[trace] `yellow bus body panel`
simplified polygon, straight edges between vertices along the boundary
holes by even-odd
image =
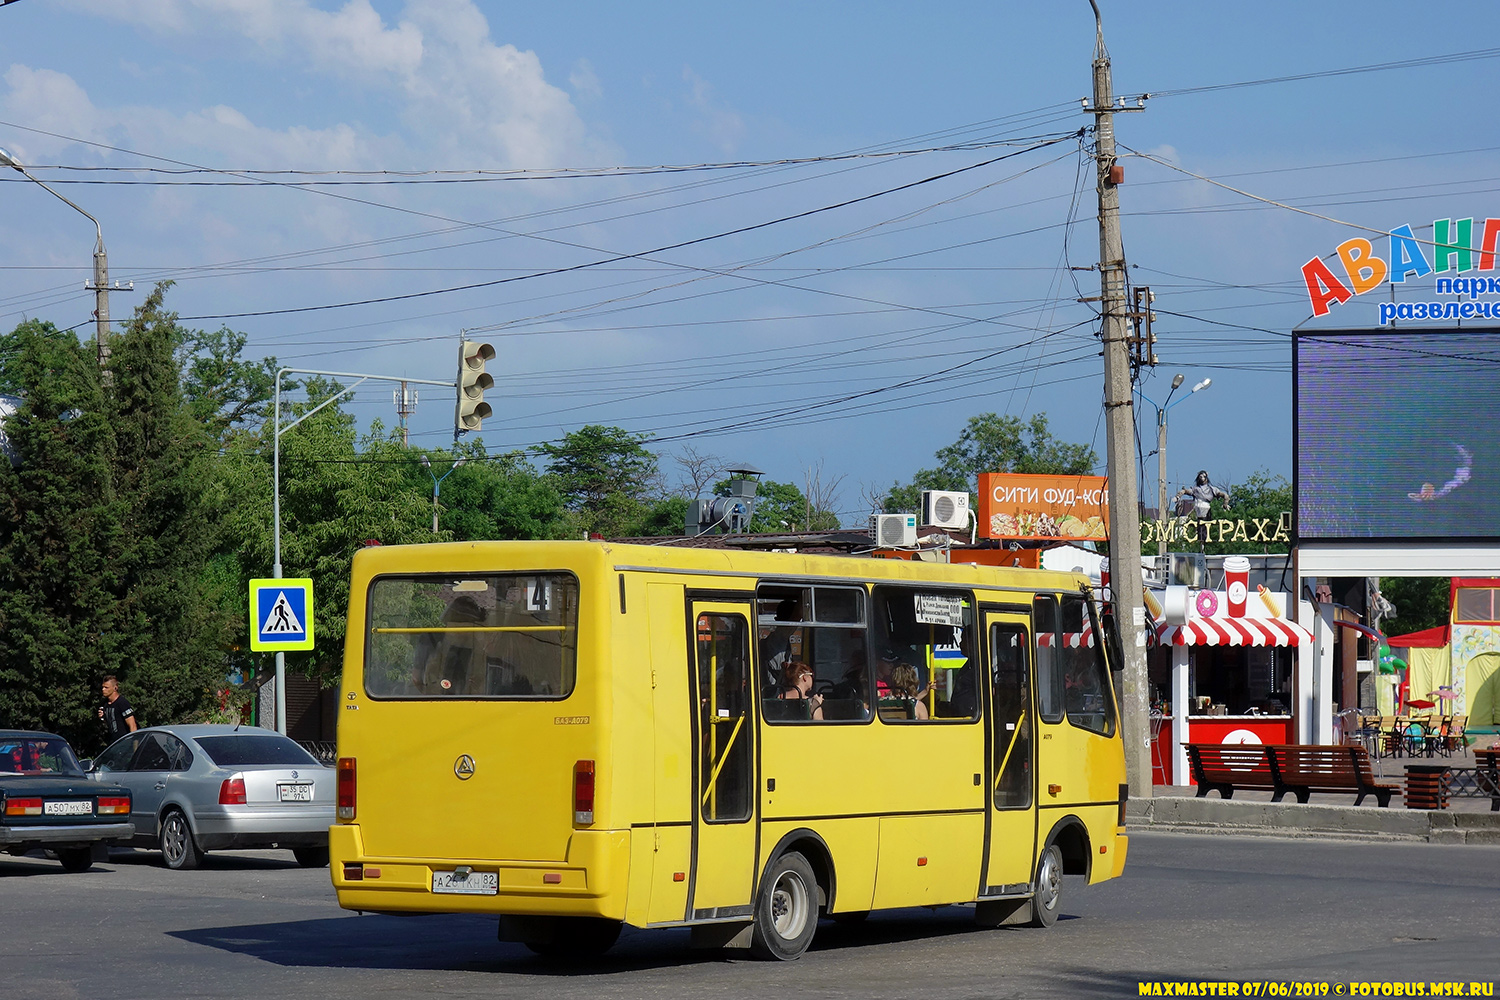
[[[694,922],[694,911],[748,907],[773,851],[783,838],[813,835],[828,853],[836,883],[834,912],[970,901],[982,892],[988,783],[985,731],[990,722],[756,724],[756,816],[736,831],[712,830],[720,857],[744,852],[739,866],[694,871],[703,824],[698,816],[690,601],[744,600],[757,627],[749,596],[760,581],[920,584],[972,590],[978,603],[1028,604],[1033,592],[1077,592],[1080,578],[1069,574],[886,560],[573,542],[481,542],[369,548],[355,555],[339,722],[339,755],[357,761],[357,815],[331,830],[332,880],[342,907],[373,911],[598,916],[642,926]],[[368,588],[381,575],[568,572],[578,579],[577,680],[571,695],[557,700],[379,700],[365,694],[363,679]],[[1116,804],[1125,773],[1121,739],[1089,733],[1064,723],[1038,726],[1035,808],[1040,840],[1069,816],[1086,827],[1091,882],[1122,873],[1128,846]],[[461,865],[498,875],[495,896],[433,894],[433,874]],[[582,759],[596,762],[594,823],[579,829],[573,817],[573,766]],[[476,762],[471,778],[455,772],[463,753]]]

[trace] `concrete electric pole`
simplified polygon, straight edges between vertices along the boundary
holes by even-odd
[[[1093,111],[1096,119],[1095,136],[1100,236],[1100,269],[1108,467],[1110,568],[1114,611],[1124,653],[1121,717],[1130,794],[1134,798],[1151,798],[1152,791],[1147,664],[1132,388],[1125,264],[1119,221],[1118,185],[1123,179],[1123,168],[1117,164],[1113,120],[1115,109],[1109,58],[1104,42],[1098,4],[1090,0],[1096,19],[1096,44],[1093,61]]]

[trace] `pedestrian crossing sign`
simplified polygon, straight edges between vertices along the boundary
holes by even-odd
[[[251,647],[252,651],[297,651],[314,649],[312,579],[258,579],[250,581],[249,604]]]

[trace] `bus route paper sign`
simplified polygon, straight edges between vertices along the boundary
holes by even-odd
[[[957,595],[917,593],[915,597],[915,620],[919,623],[946,626],[962,626],[963,622],[961,599]]]
[[[304,578],[294,579],[251,579],[249,588],[250,646],[253,651],[304,651],[314,649],[313,596],[312,580]]]

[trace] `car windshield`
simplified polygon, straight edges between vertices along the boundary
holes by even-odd
[[[196,737],[196,741],[216,765],[223,767],[251,765],[275,765],[322,766],[311,755],[291,739],[281,735],[248,733],[219,736]]]
[[[16,737],[0,737],[0,773],[39,774],[61,773],[81,774],[82,770],[67,742],[57,737],[28,736]]]

